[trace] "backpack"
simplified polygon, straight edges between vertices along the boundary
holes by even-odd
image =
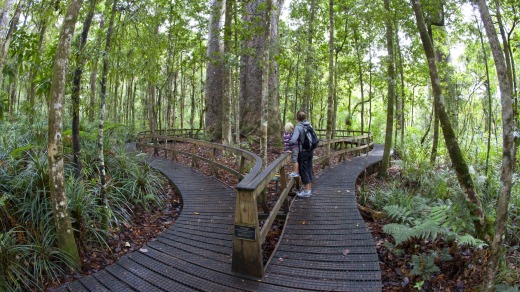
[[[303,132],[304,138],[301,144],[302,149],[307,150],[313,150],[318,146],[319,140],[312,126],[308,125],[303,125]]]

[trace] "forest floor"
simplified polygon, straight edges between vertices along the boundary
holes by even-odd
[[[449,245],[441,240],[433,242],[412,242],[397,249],[392,248],[394,240],[381,230],[385,222],[366,219],[367,224],[376,243],[382,273],[383,291],[476,291],[484,276],[484,268],[487,261],[488,253],[486,249],[478,249],[455,247]],[[167,182],[165,184],[164,208],[155,208],[151,210],[136,208],[134,212],[134,221],[129,224],[125,224],[111,230],[107,241],[108,247],[103,249],[98,246],[88,246],[81,253],[83,264],[83,269],[77,273],[61,279],[59,283],[51,283],[48,288],[57,286],[62,283],[69,282],[98,271],[115,262],[124,254],[138,250],[145,244],[158,236],[167,228],[173,224],[182,211],[181,198],[171,187]],[[439,266],[440,271],[432,274],[427,278],[411,275],[412,265],[412,256],[433,251],[439,251],[448,247],[453,260],[444,262],[434,262]],[[278,240],[283,228],[283,223],[274,224],[263,246],[264,252],[264,262],[268,259]],[[390,182],[380,179],[375,174],[367,177],[364,187],[369,189],[383,186]],[[272,161],[283,152],[277,149],[270,149],[268,161]],[[390,174],[396,175],[401,170],[391,167]],[[509,255],[514,258],[520,258],[520,249],[517,252]],[[313,170],[318,174],[322,168],[315,165]],[[286,165],[286,170],[291,171],[291,165]],[[337,159],[330,164],[338,164]],[[520,266],[516,267],[520,273]]]

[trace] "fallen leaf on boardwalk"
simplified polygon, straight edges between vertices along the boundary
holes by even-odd
[[[145,248],[142,248],[138,250],[141,252],[146,253],[149,251]]]
[[[129,242],[125,242],[125,247],[131,247],[131,244]]]
[[[303,225],[307,225],[309,223],[305,221],[301,221],[302,226]]]
[[[348,249],[346,249],[343,251],[343,255],[346,256],[350,253],[350,250]]]
[[[194,212],[195,215],[200,215],[200,213],[198,212]]]
[[[278,260],[278,262],[283,262],[284,260],[284,259],[280,257]]]

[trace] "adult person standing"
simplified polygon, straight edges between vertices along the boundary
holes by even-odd
[[[304,185],[304,189],[296,194],[298,196],[304,198],[312,196],[311,185],[313,178],[312,162],[313,158],[313,150],[309,149],[303,149],[302,144],[304,140],[305,131],[304,128],[307,127],[312,127],[311,125],[307,120],[307,114],[303,111],[298,111],[296,116],[298,123],[289,142],[289,145],[299,145],[298,164],[299,174]]]

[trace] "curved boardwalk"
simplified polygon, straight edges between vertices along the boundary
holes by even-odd
[[[60,291],[292,291],[302,290],[343,291],[380,291],[382,286],[378,259],[374,243],[368,230],[356,207],[355,180],[365,167],[381,160],[382,148],[377,146],[370,154],[358,157],[322,172],[314,185],[312,198],[298,199],[293,203],[283,239],[263,279],[248,278],[231,272],[231,260],[235,195],[234,190],[215,179],[204,175],[192,169],[161,158],[151,158],[153,165],[171,179],[182,196],[184,205],[181,215],[171,227],[155,240],[150,242],[139,251],[122,257],[117,263],[97,273],[58,287]]]

